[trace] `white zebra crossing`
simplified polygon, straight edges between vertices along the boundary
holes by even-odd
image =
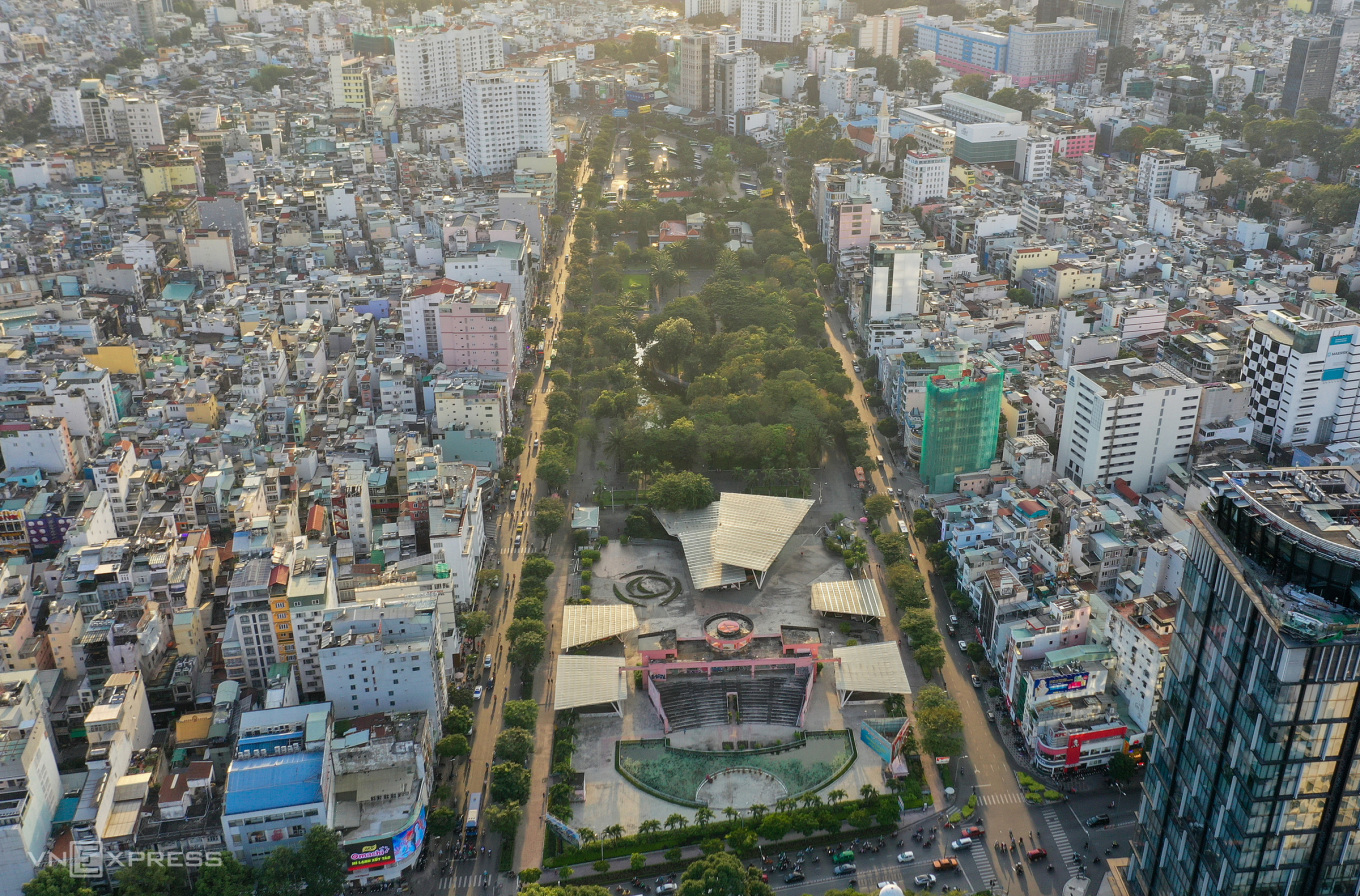
[[[1020,794],[1013,792],[993,794],[986,794],[982,796],[982,801],[984,805],[993,806],[1007,804],[1024,804],[1025,800]]]
[[[1059,820],[1057,812],[1051,808],[1045,808],[1042,814],[1052,840],[1065,864],[1071,864],[1075,854],[1068,837]]]
[[[972,845],[972,854],[982,881],[989,882],[998,878],[990,858],[990,851],[986,841],[978,840]]]

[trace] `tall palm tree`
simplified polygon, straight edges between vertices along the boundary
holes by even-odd
[[[677,271],[674,259],[669,253],[663,251],[658,254],[652,262],[650,269],[652,283],[656,291],[654,295],[659,302],[666,288],[676,283]]]
[[[673,279],[673,283],[676,289],[676,298],[680,296],[683,286],[689,280],[689,272],[682,270],[677,270],[674,275]]]
[[[862,800],[869,800],[879,796],[879,791],[871,784],[865,783],[860,789],[860,795]]]
[[[775,807],[777,811],[786,812],[795,807],[797,801],[792,798],[788,797],[783,797],[776,800]]]
[[[754,804],[749,807],[749,811],[753,819],[758,822],[769,811],[769,807],[764,804]]]
[[[822,798],[815,794],[810,794],[802,798],[802,804],[804,808],[811,808],[821,806],[823,802]]]
[[[827,793],[827,800],[830,804],[834,805],[846,798],[847,794],[843,789],[837,789]]]
[[[703,806],[696,810],[695,815],[695,822],[699,825],[706,825],[714,819],[715,813],[708,806]]]
[[[656,832],[660,830],[662,825],[661,821],[653,818],[642,821],[639,825],[638,830],[640,834],[647,834]]]
[[[621,824],[615,823],[603,829],[603,836],[609,839],[616,841],[622,838],[625,832],[624,828]]]
[[[684,815],[677,813],[672,813],[665,821],[665,827],[669,830],[674,829],[678,829],[682,830],[688,826],[688,822]]]
[[[583,843],[591,843],[598,840],[598,836],[594,830],[588,827],[582,827],[577,829]]]
[[[728,821],[732,821],[739,817],[741,812],[733,806],[729,806],[724,808],[723,812]]]
[[[621,465],[628,440],[627,434],[622,426],[611,426],[609,432],[605,438],[605,451],[614,458],[616,465]]]

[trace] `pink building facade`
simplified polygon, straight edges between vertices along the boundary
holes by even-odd
[[[440,356],[444,364],[454,370],[476,370],[503,374],[513,381],[519,369],[519,349],[521,342],[521,330],[517,303],[509,297],[507,284],[483,284],[475,286],[465,286],[452,295],[445,296],[438,306],[438,324]]]

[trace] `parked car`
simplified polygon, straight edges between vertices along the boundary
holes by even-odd
[[[897,861],[900,863],[910,863],[915,861],[914,851],[905,851],[897,855]]]
[[[1110,824],[1111,820],[1109,814],[1098,814],[1087,819],[1086,823],[1088,827],[1095,827],[1106,826]]]
[[[921,874],[914,877],[914,885],[918,887],[923,887],[928,888],[934,885],[938,878],[933,874]]]
[[[962,837],[951,842],[951,849],[956,852],[971,848],[974,842],[972,838],[968,837]]]
[[[979,677],[975,674],[970,675],[971,683],[974,688],[980,688],[981,684]]]
[[[856,865],[853,863],[847,863],[845,864],[836,865],[833,870],[833,874],[840,876],[855,873],[856,869]]]

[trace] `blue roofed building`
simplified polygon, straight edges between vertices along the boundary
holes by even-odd
[[[297,847],[311,827],[318,825],[332,826],[334,813],[333,772],[331,766],[332,708],[328,702],[242,713],[235,753],[227,772],[222,822],[226,845],[239,860],[257,867],[272,850],[281,846]]]

